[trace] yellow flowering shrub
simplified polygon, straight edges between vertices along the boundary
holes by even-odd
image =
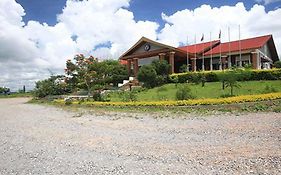
[[[245,95],[232,97],[224,98],[217,98],[197,99],[188,100],[176,101],[151,101],[145,102],[147,101],[127,102],[105,102],[91,101],[87,101],[83,102],[73,101],[72,104],[80,104],[98,106],[185,106],[206,105],[212,105],[227,104],[236,103],[253,102],[269,100],[281,99],[281,92],[277,93],[262,94],[256,95]],[[64,100],[56,100],[53,102],[60,104],[65,104]]]

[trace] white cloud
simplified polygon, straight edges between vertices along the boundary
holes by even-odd
[[[212,32],[212,39],[218,39],[219,30],[222,30],[222,41],[228,41],[228,27],[230,27],[230,36],[231,40],[238,40],[239,38],[238,26],[241,25],[241,38],[255,37],[261,35],[273,34],[274,40],[280,55],[281,51],[281,23],[276,21],[281,18],[281,9],[277,9],[272,11],[266,12],[264,6],[260,5],[254,5],[251,9],[247,10],[243,3],[238,3],[234,6],[224,6],[217,8],[213,8],[208,5],[203,5],[193,10],[186,10],[179,11],[169,16],[162,14],[162,18],[166,23],[165,27],[161,31],[158,37],[160,41],[177,46],[181,43],[186,43],[187,37],[188,35],[190,43],[194,43],[194,37],[197,36],[197,41],[198,43],[203,33],[206,41],[210,41],[210,32]]]
[[[266,34],[273,34],[279,53],[281,52],[281,32],[280,34],[281,23],[276,22],[281,18],[281,8],[266,13],[263,5],[255,5],[249,10],[245,9],[243,3],[239,3],[234,6],[224,6],[217,8],[213,8],[207,5],[203,5],[193,10],[186,9],[175,13],[169,16],[163,13],[161,18],[165,21],[165,25],[158,34],[157,31],[159,26],[156,22],[148,21],[136,21],[132,12],[128,10],[130,0],[109,0],[103,1],[99,0],[77,1],[69,0],[67,1],[62,13],[57,15],[57,23],[54,27],[34,21],[28,21],[26,25],[21,18],[25,15],[23,7],[14,0],[0,0],[0,86],[8,86],[15,90],[19,88],[24,84],[30,87],[34,86],[34,82],[50,75],[49,71],[56,73],[63,73],[66,59],[72,58],[77,53],[82,53],[99,57],[116,58],[124,52],[142,36],[155,40],[156,39],[175,46],[186,42],[186,34],[193,42],[195,32],[198,40],[204,32],[206,40],[209,36],[211,30],[213,34],[213,39],[217,36],[220,29],[222,29],[223,35],[223,39],[227,41],[227,27],[231,26],[231,39],[238,39],[238,30],[237,25],[241,23],[242,38]]]
[[[1,0],[0,5],[0,64],[0,86],[9,86],[16,91],[22,84],[30,83],[49,76],[49,70],[55,73],[63,73],[66,60],[72,58],[77,53],[82,53],[86,55],[92,55],[105,58],[104,57],[115,58],[123,52],[143,35],[156,40],[158,24],[150,21],[135,21],[132,13],[126,9],[129,5],[129,0],[112,0],[102,1],[98,0],[78,1],[69,0],[67,1],[62,13],[58,15],[58,23],[54,26],[49,26],[46,24],[41,24],[36,21],[30,21],[26,24],[24,24],[21,17],[25,15],[24,10],[15,0]],[[99,45],[110,44],[103,47]],[[72,40],[74,35],[77,40]]]

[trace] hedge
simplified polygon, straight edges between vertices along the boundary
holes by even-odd
[[[269,100],[281,99],[281,92],[277,93],[262,94],[254,95],[245,95],[232,97],[224,98],[218,98],[198,99],[187,100],[175,101],[153,101],[145,102],[147,101],[131,102],[107,102],[87,101],[83,102],[75,101],[71,103],[74,104],[81,104],[95,106],[147,106],[185,106],[206,105],[212,105],[229,104],[236,103],[253,102]],[[65,104],[64,100],[55,100],[54,102],[58,104]]]
[[[195,72],[191,72],[174,74],[170,75],[169,78],[170,83],[180,83],[193,82],[197,82],[200,77],[204,77],[206,82],[215,82],[219,81],[219,77],[225,73],[230,71],[228,70],[224,70],[226,71],[213,71]],[[238,77],[237,76],[238,81],[244,81],[263,80],[280,80],[281,78],[281,69],[271,69],[267,70],[241,70],[235,71],[235,73]]]

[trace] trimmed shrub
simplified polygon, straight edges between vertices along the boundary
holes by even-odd
[[[177,83],[175,81],[179,83],[183,83],[190,82],[197,83],[198,81],[198,77],[204,75],[206,82],[216,82],[220,81],[220,76],[225,73],[223,72],[228,72],[228,70],[224,71],[217,71],[193,72],[181,73],[177,74],[173,74],[169,76],[169,82],[173,83]],[[237,70],[236,74],[238,82],[239,81],[244,81],[263,80],[281,80],[281,69],[260,70],[248,70],[250,69],[243,70],[239,69],[241,70]]]

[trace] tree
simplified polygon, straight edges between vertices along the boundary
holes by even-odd
[[[69,59],[66,63],[66,67],[65,71],[68,77],[69,81],[75,84],[79,87],[87,90],[88,94],[89,97],[90,95],[90,91],[92,86],[99,78],[98,79],[98,74],[92,68],[97,61],[94,57],[91,56],[88,58],[81,54],[74,56],[74,62],[73,62],[70,60]]]
[[[234,94],[233,92],[234,88],[239,88],[241,87],[238,82],[239,77],[241,76],[241,72],[240,72],[237,70],[229,70],[231,71],[227,71],[220,74],[219,78],[223,85],[223,89],[229,87],[230,89],[230,95],[233,96]]]
[[[36,85],[34,91],[34,95],[37,97],[41,98],[45,97],[49,95],[62,95],[70,92],[70,90],[66,88],[68,87],[64,81],[64,76],[60,75],[56,76],[51,76],[50,78],[36,82]]]
[[[158,60],[154,60],[152,63],[152,65],[154,68],[157,74],[157,75],[161,75],[162,76],[167,77],[169,73],[170,66],[166,60],[161,60],[163,61]]]
[[[88,91],[88,95],[93,91],[99,91],[112,83],[114,87],[119,83],[128,78],[128,73],[125,66],[120,64],[117,60],[106,60],[99,63],[95,58],[91,56],[87,58],[80,54],[81,55],[76,55],[73,62],[70,60],[67,61],[65,70],[67,77],[67,82],[72,89],[79,88],[85,89]]]
[[[137,76],[138,80],[144,83],[144,86],[150,88],[155,87],[156,83],[155,83],[157,75],[157,74],[153,66],[151,65],[145,65],[141,67],[139,71]]]
[[[125,66],[120,64],[117,60],[105,60],[105,61],[97,63],[96,66],[97,67],[93,70],[96,70],[97,74],[101,74],[101,76],[103,79],[101,82],[105,84],[109,84],[112,83],[114,87],[115,86],[116,86],[125,79],[128,79],[128,72]]]
[[[280,60],[275,62],[274,63],[274,67],[277,68],[281,68],[281,61]]]
[[[4,94],[2,93],[6,94],[10,92],[10,89],[6,87],[0,87],[0,94]]]

